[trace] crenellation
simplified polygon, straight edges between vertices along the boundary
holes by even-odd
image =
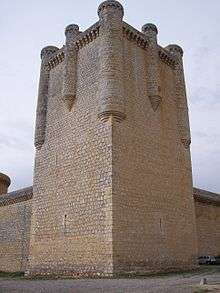
[[[177,65],[177,61],[174,55],[173,57],[168,50],[165,49],[167,48],[161,48],[163,47],[159,46],[159,56],[162,62],[163,62],[169,66],[173,69],[175,69],[176,63]]]
[[[62,62],[64,61],[65,56],[64,49],[65,47],[63,46],[62,48],[58,50],[54,55],[53,53],[53,56],[49,58],[48,63],[46,65],[46,69],[49,71],[54,68]]]
[[[143,49],[147,50],[148,46],[148,42],[144,34],[140,32],[125,22],[123,22],[123,33],[126,38],[131,41],[137,44],[137,46],[141,47]]]

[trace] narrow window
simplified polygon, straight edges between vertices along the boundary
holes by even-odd
[[[64,224],[63,222],[64,228],[64,235],[67,231],[67,216],[65,213],[64,218]]]
[[[163,235],[164,235],[165,231],[164,233],[164,223],[162,218],[159,219],[159,224],[160,234]]]

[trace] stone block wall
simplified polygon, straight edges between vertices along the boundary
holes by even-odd
[[[216,194],[206,191],[198,189],[194,189],[195,204],[196,220],[197,236],[198,242],[198,256],[204,256],[209,255],[216,256],[220,256],[220,195]]]
[[[15,272],[20,271],[24,272],[27,266],[28,259],[29,253],[30,231],[31,213],[31,206],[32,188],[18,191],[2,196],[0,203],[0,271]],[[18,197],[23,197],[25,192],[26,199]],[[30,198],[27,200],[27,196]]]
[[[144,35],[122,21],[123,9],[117,1],[111,1],[102,3],[98,10],[100,21],[83,33],[77,35],[74,45],[74,52],[72,56],[73,45],[65,49],[56,50],[48,62],[49,73],[44,81],[48,82],[47,95],[43,91],[46,110],[44,143],[37,147],[34,180],[33,214],[31,229],[30,262],[27,274],[69,274],[78,276],[105,275],[192,268],[196,263],[197,250],[196,242],[194,204],[192,197],[192,178],[189,139],[183,144],[178,130],[177,85],[185,95],[183,71],[177,83],[174,67],[177,58],[168,51],[154,44],[150,52],[147,47],[149,40]],[[66,63],[68,59],[64,55],[69,53],[72,58],[76,58],[69,69]],[[71,68],[74,72],[74,79],[66,80]],[[64,85],[71,93],[63,97]],[[149,71],[152,56],[156,70],[152,64]],[[184,114],[188,108],[182,103]],[[70,29],[79,29],[73,24]],[[170,48],[180,50],[177,46]],[[189,134],[188,123],[186,127]],[[74,71],[71,66],[76,66]]]
[[[126,106],[126,118],[121,124],[114,122],[113,127],[113,151],[112,155],[113,159],[113,256],[114,270],[119,273],[130,272],[155,271],[162,271],[176,269],[187,269],[192,268],[196,265],[197,249],[195,225],[194,203],[192,196],[192,180],[190,151],[184,147],[179,137],[177,122],[177,116],[174,69],[168,64],[159,59],[160,93],[162,100],[157,110],[153,109],[148,96],[147,82],[149,77],[147,73],[149,59],[147,51],[140,48],[133,42],[124,39],[124,71]]]
[[[67,274],[89,276],[99,274],[112,275],[112,206],[111,189],[112,159],[111,154],[112,142],[111,128],[110,124],[104,124],[97,119],[99,99],[98,91],[99,69],[98,57],[99,45],[99,38],[78,50],[76,96],[70,112],[63,100],[62,96],[64,61],[50,70],[46,134],[44,144],[36,153],[36,159],[34,181],[33,213],[31,230],[30,263],[28,274]]]

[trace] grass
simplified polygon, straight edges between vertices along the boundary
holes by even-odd
[[[201,288],[197,289],[194,291],[192,292],[195,293],[201,293],[212,292],[208,289],[199,289]]]
[[[0,271],[0,277],[5,278],[17,278],[24,277],[24,273],[22,272],[6,272]]]
[[[209,266],[203,265],[196,269],[189,271],[175,271],[159,273],[139,274],[140,275],[127,274],[123,275],[123,274],[117,276],[101,277],[102,276],[85,277],[85,279],[143,279],[151,277],[155,277],[156,278],[158,277],[163,278],[180,275],[186,278],[190,276],[203,275],[203,274],[208,275],[215,273],[220,273],[220,266],[208,265]],[[79,278],[68,276],[46,275],[37,275],[26,279],[36,279],[34,280],[41,279],[48,279],[52,280],[61,279],[77,279]],[[23,272],[6,272],[0,271],[0,278],[25,278]],[[197,290],[204,290],[202,291],[198,291],[198,293],[207,292],[211,292],[209,291],[203,291],[209,289],[200,289],[200,288]],[[197,291],[194,292],[197,293]]]

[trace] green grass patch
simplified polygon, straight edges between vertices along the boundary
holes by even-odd
[[[17,278],[24,277],[24,273],[22,272],[8,272],[0,271],[0,277],[3,278]]]
[[[201,288],[197,289],[194,291],[192,292],[195,293],[206,293],[211,291],[208,289],[199,289]]]

